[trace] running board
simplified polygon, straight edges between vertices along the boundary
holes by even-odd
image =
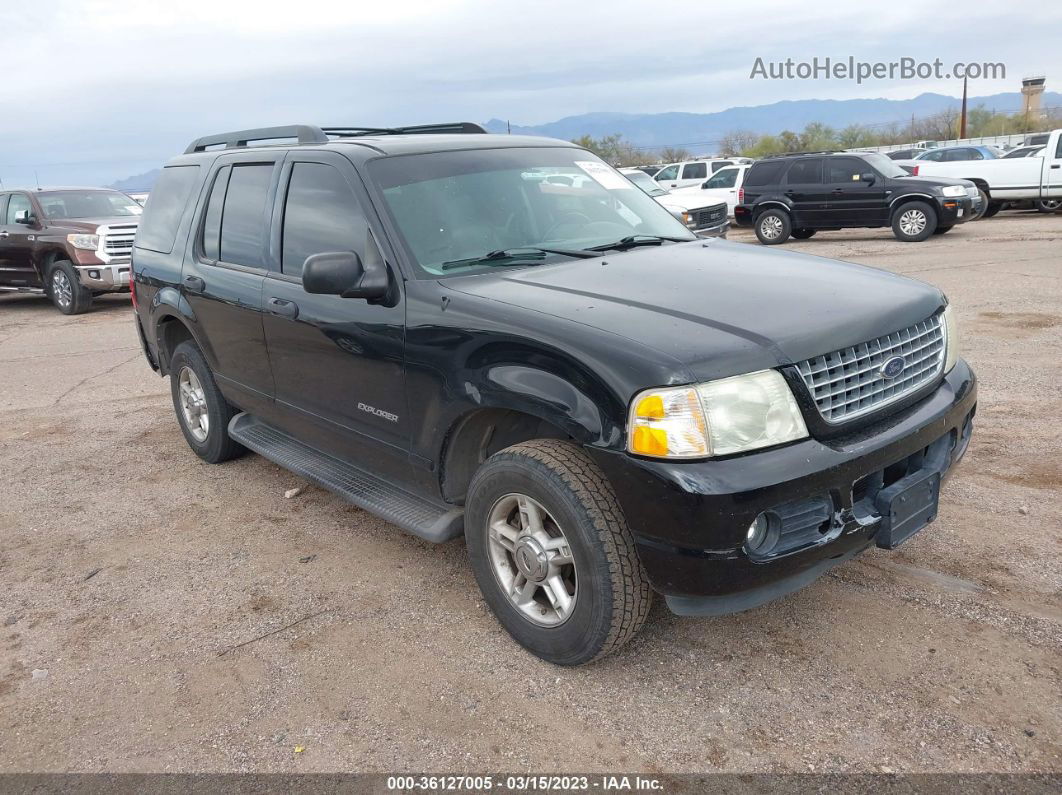
[[[247,413],[240,413],[233,417],[228,428],[231,437],[249,449],[360,507],[396,525],[405,531],[435,544],[446,541],[463,534],[463,509],[433,503],[411,494],[371,474],[308,446]]]

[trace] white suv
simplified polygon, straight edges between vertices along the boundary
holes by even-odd
[[[733,218],[735,206],[738,202],[738,194],[750,165],[749,164],[722,167],[706,180],[694,186],[672,190],[670,195],[676,199],[692,202],[699,197],[701,201],[707,203],[721,201],[726,201],[728,215]]]
[[[750,158],[735,157],[731,158],[705,159],[685,161],[680,163],[673,163],[665,166],[654,175],[654,179],[666,187],[671,189],[688,187],[700,184],[722,168],[738,164],[747,164],[752,162]]]

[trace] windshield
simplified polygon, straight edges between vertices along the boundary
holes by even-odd
[[[644,172],[639,170],[621,172],[649,196],[654,197],[662,195],[666,195],[668,191],[660,186],[654,179]]]
[[[50,219],[104,218],[130,216],[138,216],[143,212],[143,207],[125,194],[115,191],[91,190],[93,191],[66,191],[41,193],[36,196],[45,216]]]
[[[863,155],[863,158],[880,173],[885,177],[889,178],[908,177],[909,173],[886,156],[879,153],[868,153]]]
[[[637,235],[692,240],[696,238],[683,224],[624,176],[590,153],[576,148],[532,147],[470,150],[387,157],[373,161],[368,168],[412,257],[428,278],[445,274],[462,274],[488,267],[539,264],[573,258],[561,250],[580,252]],[[522,249],[553,249],[540,259],[528,256],[496,257],[484,262],[487,254]]]

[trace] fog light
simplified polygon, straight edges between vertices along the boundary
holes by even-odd
[[[746,534],[745,551],[751,555],[763,555],[773,548],[778,538],[777,517],[772,522],[772,515],[764,512],[759,514],[749,526]]]
[[[89,277],[93,279],[99,279],[100,272],[97,270],[89,270],[88,273]]]

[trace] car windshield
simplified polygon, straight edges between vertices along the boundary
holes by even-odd
[[[669,192],[653,179],[645,172],[638,170],[621,172],[638,187],[642,189],[646,194],[653,197],[665,195]]]
[[[890,178],[906,177],[909,176],[908,172],[898,165],[897,163],[886,156],[879,153],[869,153],[863,155],[864,160],[885,177]]]
[[[566,251],[579,252],[631,238],[697,239],[684,225],[625,176],[585,150],[563,147],[515,147],[428,153],[380,158],[370,163],[369,170],[410,253],[427,278],[501,266],[526,266],[573,259]],[[530,250],[552,250],[533,255]],[[503,259],[498,252],[510,252]]]
[[[61,191],[41,193],[37,195],[37,199],[45,216],[50,219],[111,218],[109,217],[139,216],[144,208],[130,197],[117,191],[90,190],[88,191]]]

